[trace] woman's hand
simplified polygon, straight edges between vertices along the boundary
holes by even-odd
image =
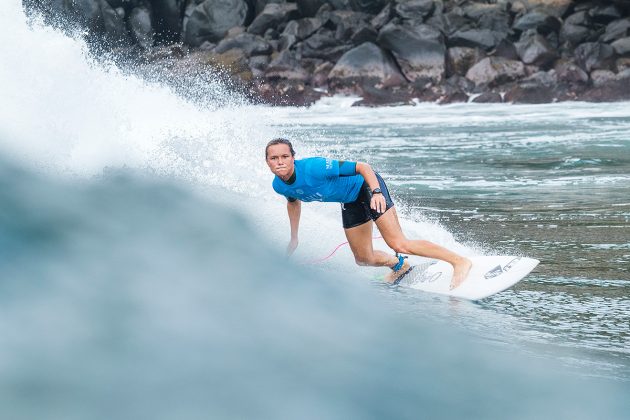
[[[289,243],[287,247],[287,256],[291,256],[294,252],[298,245],[298,239],[296,238],[292,238]]]
[[[386,201],[382,193],[376,193],[378,194],[373,194],[370,204],[371,209],[376,211],[379,213],[384,213],[386,209]]]

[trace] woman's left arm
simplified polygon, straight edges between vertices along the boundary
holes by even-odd
[[[356,172],[361,175],[362,175],[369,187],[371,192],[378,188],[380,189],[380,185],[375,173],[369,164],[362,162],[357,162],[356,167]],[[386,202],[384,197],[382,193],[377,193],[372,195],[370,203],[370,207],[377,212],[382,213],[386,210]]]

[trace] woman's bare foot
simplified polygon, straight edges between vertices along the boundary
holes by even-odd
[[[466,278],[472,266],[472,262],[468,259],[463,256],[457,263],[453,264],[454,270],[453,277],[450,286],[450,291],[456,288],[462,284]]]
[[[389,283],[393,283],[401,276],[408,272],[411,268],[410,264],[406,261],[405,261],[402,267],[397,271],[392,271],[385,276],[385,281]]]

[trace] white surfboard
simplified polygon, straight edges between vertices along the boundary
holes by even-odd
[[[423,291],[462,298],[470,300],[479,300],[508,289],[526,276],[539,264],[538,260],[532,258],[511,256],[479,256],[470,258],[473,264],[471,269],[465,281],[457,288],[450,290],[453,269],[451,265],[441,260],[428,266],[420,264],[400,281],[400,285]]]

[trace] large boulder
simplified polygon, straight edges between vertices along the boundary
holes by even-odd
[[[378,42],[382,47],[391,51],[407,79],[412,82],[425,83],[439,83],[445,76],[445,58],[446,48],[441,33],[433,28],[426,25],[420,25],[412,27],[390,23],[382,28],[378,36]]]
[[[339,43],[335,37],[335,33],[326,28],[320,28],[317,32],[304,41],[302,45],[297,47],[301,53],[302,57],[307,58],[312,58],[321,59],[327,61],[335,62],[346,52],[354,47],[350,45],[339,45]]]
[[[587,28],[583,26],[579,25],[575,25],[565,22],[562,27],[560,33],[560,42],[567,42],[573,45],[578,45],[586,41],[591,35],[591,31]]]
[[[288,22],[284,30],[280,36],[280,48],[281,50],[289,48],[297,42],[306,39],[322,27],[322,20],[318,18],[302,18],[304,19],[293,20]]]
[[[202,45],[205,41],[215,43],[221,40],[232,27],[245,25],[249,11],[248,3],[244,0],[204,0],[199,4],[186,10],[188,15],[186,20],[184,32],[184,42],[191,46],[196,47]]]
[[[347,52],[340,58],[329,74],[329,83],[332,88],[356,85],[361,86],[367,85],[372,86],[390,87],[400,85],[406,82],[404,77],[399,70],[391,55],[373,43],[367,42]]]
[[[299,12],[302,17],[314,17],[322,6],[328,2],[325,0],[296,0],[297,7]]]
[[[466,77],[478,86],[492,86],[515,80],[525,76],[525,67],[522,62],[515,60],[511,60],[501,57],[487,57],[476,64],[467,71]]]
[[[258,35],[262,35],[270,28],[277,28],[289,21],[300,17],[296,3],[268,3],[261,13],[254,19],[248,28],[248,32]]]
[[[589,80],[589,75],[583,70],[579,66],[572,62],[567,60],[559,60],[556,64],[554,68],[558,81],[571,84],[586,84]]]
[[[118,46],[130,44],[130,39],[125,20],[126,16],[125,10],[121,7],[114,9],[108,6],[102,8],[103,19],[105,34],[108,39],[112,41],[113,45]]]
[[[558,18],[562,18],[571,8],[575,6],[576,0],[527,0],[526,2],[532,10],[538,10],[543,12],[551,16]]]
[[[614,52],[613,47],[607,44],[597,43],[583,43],[577,47],[574,51],[576,62],[581,68],[590,73],[593,70],[607,70],[612,67],[614,59]]]
[[[547,41],[543,36],[537,34],[514,44],[521,61],[526,64],[531,64],[542,67],[547,67],[553,64],[554,60],[559,57],[556,50],[549,45]]]
[[[600,2],[604,4],[597,5],[594,7],[590,8],[588,12],[592,19],[596,23],[603,24],[607,24],[615,20],[624,17],[621,11],[617,5],[606,2]]]

